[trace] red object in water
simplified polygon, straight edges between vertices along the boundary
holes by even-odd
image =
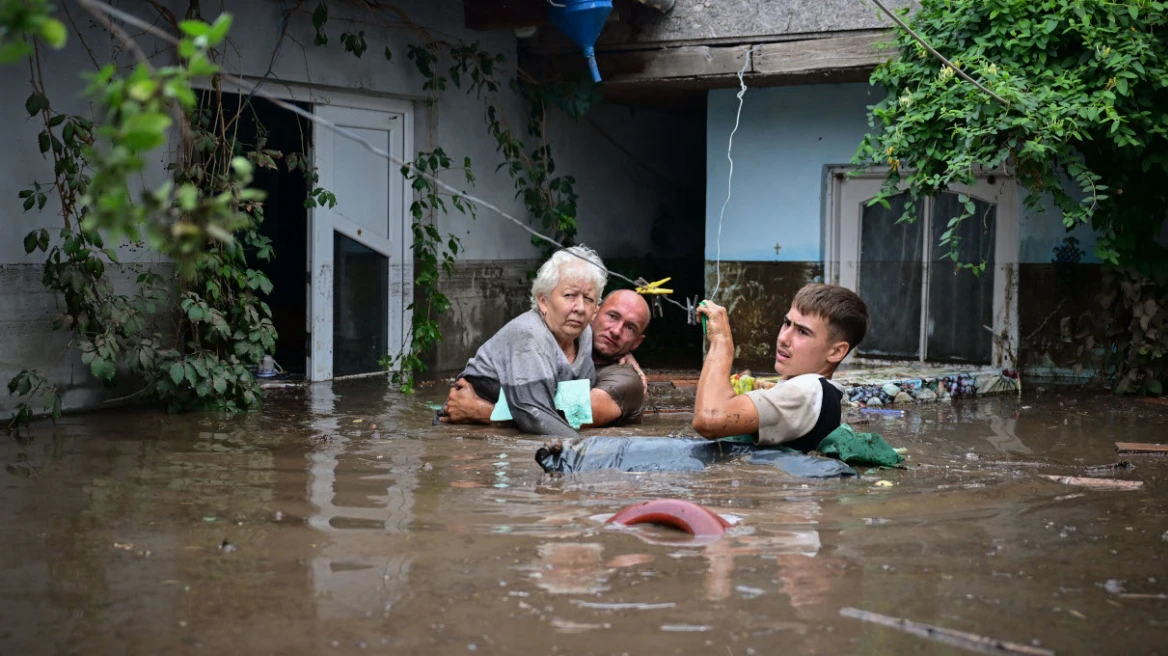
[[[677,528],[697,537],[719,536],[724,534],[731,524],[717,514],[700,505],[687,501],[675,499],[657,499],[624,508],[607,521],[627,526],[646,523]]]

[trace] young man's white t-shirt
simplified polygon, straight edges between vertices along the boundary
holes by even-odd
[[[814,450],[820,440],[840,425],[842,421],[842,405],[843,388],[838,384],[818,374],[804,374],[785,380],[781,380],[774,387],[747,392],[746,396],[754,403],[759,419],[757,444],[794,446],[803,451]],[[829,388],[836,393],[825,404],[825,392]]]

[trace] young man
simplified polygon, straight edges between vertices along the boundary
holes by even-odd
[[[841,425],[843,389],[830,380],[839,363],[861,342],[869,326],[868,310],[862,299],[852,291],[833,285],[813,284],[804,287],[797,293],[779,331],[776,345],[775,370],[783,379],[773,387],[736,395],[730,381],[734,347],[726,309],[707,301],[697,311],[706,318],[709,347],[697,388],[693,425],[698,434],[710,439],[746,434],[756,434],[756,444],[789,446],[804,452],[815,450],[822,439]]]
[[[650,318],[650,309],[642,296],[630,290],[616,290],[605,299],[592,322],[593,345],[592,355],[596,370],[596,381],[591,391],[593,422],[590,426],[602,426],[618,423],[632,423],[640,420],[646,391],[643,375],[630,353],[642,343]],[[459,379],[451,390],[444,406],[445,416],[440,420],[447,423],[489,423],[495,405],[479,397],[465,380]]]

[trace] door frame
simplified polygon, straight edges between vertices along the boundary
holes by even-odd
[[[997,203],[993,269],[993,313],[991,366],[1016,369],[1019,340],[1018,329],[1018,270],[1021,209],[1015,180],[1006,170],[978,170],[978,184],[972,188],[960,184],[948,190]],[[860,217],[844,219],[843,195],[845,186],[850,179],[878,190],[887,176],[887,169],[861,170],[853,165],[825,166],[826,186],[823,221],[824,269],[825,281],[857,291],[860,238]],[[926,233],[924,254],[922,324],[926,323],[929,273],[933,245],[930,233]],[[920,360],[927,361],[925,346],[927,331],[921,330]],[[1001,178],[992,185],[987,181],[990,177]],[[931,209],[931,199],[926,206],[926,216]],[[869,312],[881,310],[872,307]]]
[[[318,106],[342,107],[403,115],[403,152],[406,159],[411,159],[414,152],[414,102],[407,97],[391,96],[368,92],[357,93],[327,86],[273,80],[251,75],[240,75],[242,80],[252,84],[264,84],[264,93],[283,100],[308,104],[314,115]],[[332,289],[331,264],[328,280],[318,281],[313,268],[314,228],[323,218],[318,208],[309,208],[307,214],[308,260],[305,265],[306,328],[309,342],[306,346],[306,376],[310,382],[332,380]],[[413,301],[413,263],[410,207],[413,202],[413,189],[403,178],[401,252],[397,262],[390,260],[390,317],[395,316],[394,308],[400,306],[401,323],[390,320],[388,346],[391,352],[400,355],[412,321],[412,312],[407,308]],[[313,332],[315,311],[328,313],[328,339],[320,345],[328,344],[327,370],[323,366],[320,356],[313,358],[318,346]],[[327,129],[314,122],[312,139],[307,155],[316,161],[317,139]],[[208,79],[192,80],[192,87],[204,90],[214,89]],[[327,283],[327,301],[314,299],[314,291],[322,291],[325,286],[319,283]],[[332,259],[331,231],[326,253],[330,264]],[[381,375],[382,371],[343,377],[348,378]],[[401,302],[394,304],[394,289],[401,289]],[[242,94],[250,90],[240,87],[229,91]],[[315,366],[320,361],[323,368],[318,372]],[[390,161],[391,173],[398,167]],[[330,137],[346,138],[329,132]]]
[[[398,167],[391,160],[388,164],[389,175],[390,213],[387,238],[372,234],[361,226],[326,207],[311,208],[309,219],[309,269],[310,273],[309,312],[309,380],[315,382],[333,379],[334,235],[338,232],[387,257],[389,261],[387,336],[388,354],[396,356],[402,352],[412,318],[409,307],[413,299],[413,263],[410,210],[413,199],[412,188],[398,172]],[[313,103],[313,114],[334,122],[338,112],[352,111],[362,116],[352,121],[355,127],[376,129],[396,121],[395,128],[401,130],[403,160],[413,153],[413,104],[407,101],[381,98],[357,102],[351,94],[329,93],[330,103]],[[334,140],[348,138],[318,126],[313,132],[313,160],[319,176],[319,186],[332,191],[335,171],[325,153],[331,151]],[[395,204],[391,190],[394,182],[398,182],[399,196]],[[384,374],[379,371],[353,374],[359,376]]]

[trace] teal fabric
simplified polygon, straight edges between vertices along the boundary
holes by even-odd
[[[904,458],[877,433],[858,433],[847,424],[843,424],[822,440],[817,450],[824,455],[838,459],[850,465],[869,467],[894,467],[903,462]]]
[[[573,429],[578,429],[583,425],[592,423],[592,411],[590,395],[590,381],[587,379],[571,380],[558,383],[554,401],[555,408],[564,412],[566,420]],[[494,408],[490,417],[491,421],[496,422],[509,421],[513,419],[504,391],[500,391],[499,399]]]

